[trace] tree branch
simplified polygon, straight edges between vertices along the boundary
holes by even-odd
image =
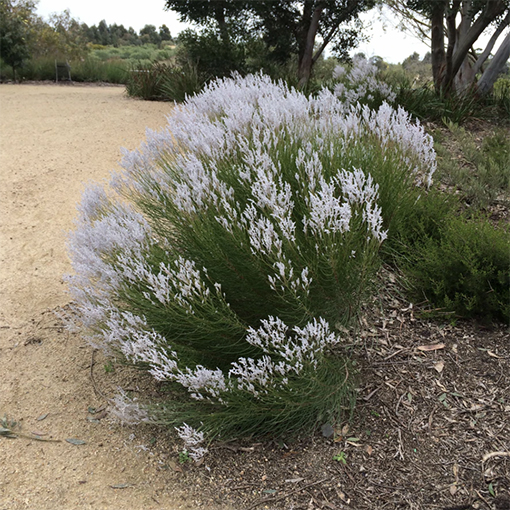
[[[510,25],[510,9],[506,17],[503,19],[489,41],[485,49],[480,56],[478,56],[473,68],[474,74],[476,74],[481,70],[484,63],[489,56],[497,40],[505,28]]]
[[[505,2],[501,0],[491,2],[487,2],[483,12],[459,40],[453,56],[452,71],[452,76],[455,76],[460,68],[469,49],[475,42],[491,22],[493,22],[496,17],[505,12],[506,8]]]
[[[479,90],[483,95],[491,90],[498,75],[502,68],[508,60],[510,56],[510,33],[508,33],[495,55],[490,64],[481,77],[477,84]]]
[[[313,56],[312,61],[312,65],[316,62],[324,50],[331,41],[337,32],[340,24],[351,18],[352,13],[357,9],[358,0],[350,0],[348,4],[345,8],[340,17],[335,21],[330,30],[324,39],[322,44]]]

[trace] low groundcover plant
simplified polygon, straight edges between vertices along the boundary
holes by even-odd
[[[69,247],[75,273],[69,279],[80,326],[89,332],[91,343],[146,369],[163,385],[165,400],[141,405],[118,396],[118,413],[133,421],[150,420],[176,427],[192,459],[204,454],[203,440],[219,435],[280,433],[309,429],[319,422],[336,423],[344,411],[351,408],[353,396],[353,370],[340,350],[340,331],[356,314],[378,269],[380,245],[392,230],[392,223],[416,197],[417,184],[429,183],[436,164],[431,139],[404,112],[385,105],[375,112],[360,106],[348,107],[326,89],[315,99],[259,75],[217,81],[176,109],[162,132],[151,132],[139,150],[125,153],[122,171],[113,176],[109,186],[91,185],[84,193],[75,230],[70,236]]]

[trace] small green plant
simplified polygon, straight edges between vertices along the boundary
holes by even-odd
[[[191,461],[190,455],[189,455],[188,451],[184,450],[179,452],[179,462],[180,464],[184,464]]]
[[[8,418],[7,416],[2,417],[4,418],[0,418],[0,437],[3,437],[9,439],[23,438],[37,441],[48,442],[60,442],[60,440],[50,439],[43,438],[35,434],[27,434],[22,432],[20,423]]]
[[[19,424],[15,421],[4,416],[3,418],[0,418],[0,436],[8,438],[15,438],[19,436],[15,431],[19,428]]]
[[[106,373],[113,373],[115,370],[113,363],[109,360],[104,365],[105,374]]]
[[[341,463],[345,465],[347,464],[347,457],[345,452],[344,451],[340,451],[339,453],[333,456],[333,460]]]

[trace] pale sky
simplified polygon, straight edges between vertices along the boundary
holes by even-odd
[[[147,24],[151,24],[158,27],[165,23],[174,37],[187,26],[180,23],[176,13],[164,10],[165,0],[145,0],[141,1],[119,0],[39,0],[37,12],[40,16],[47,18],[49,14],[69,9],[73,18],[89,25],[96,25],[104,18],[108,24],[123,24],[126,28],[133,27],[137,32]],[[374,27],[366,33],[370,36],[370,42],[360,45],[353,53],[362,52],[368,57],[379,56],[389,63],[399,63],[414,52],[418,52],[422,58],[429,48],[417,39],[398,30],[388,17],[386,31],[383,30],[382,23],[376,20],[375,10],[369,17],[374,18]]]

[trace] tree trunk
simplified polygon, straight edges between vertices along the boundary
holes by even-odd
[[[453,64],[453,55],[457,40],[457,36],[456,17],[460,7],[460,0],[453,1],[452,7],[447,9],[446,17],[447,37],[448,41],[445,61],[446,67],[443,82],[448,89],[453,80],[452,68]]]
[[[431,55],[433,79],[436,91],[439,92],[443,85],[444,76],[446,71],[445,66],[444,35],[444,28],[443,23],[445,12],[445,6],[442,2],[437,5],[432,14],[431,19]]]
[[[304,39],[303,52],[299,62],[298,75],[298,87],[300,88],[306,85],[310,78],[313,61],[313,53],[316,35],[318,30],[320,20],[324,7],[319,3],[314,9],[308,29],[304,35]]]
[[[230,37],[229,35],[228,28],[225,17],[225,11],[223,6],[219,5],[215,7],[214,13],[214,17],[217,23],[221,39],[224,44],[228,45],[230,41]]]
[[[485,71],[477,84],[480,93],[485,94],[491,91],[496,80],[501,71],[502,71],[510,56],[510,32],[503,41],[487,69]]]
[[[471,65],[469,53],[467,53],[464,58],[456,74],[453,74],[448,77],[447,86],[448,89],[453,89],[457,92],[462,93],[474,86],[474,73]],[[458,29],[454,28],[457,31],[455,39],[454,52],[457,50],[459,41],[463,40],[471,27],[473,22],[471,13],[472,7],[472,0],[465,0],[462,2],[461,17],[461,21]],[[449,70],[453,72],[453,67]]]

